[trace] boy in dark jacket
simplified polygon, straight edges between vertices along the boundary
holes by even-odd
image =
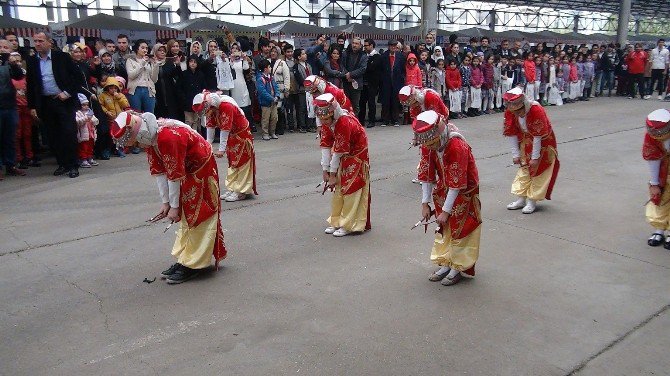
[[[206,87],[206,80],[204,74],[199,67],[200,59],[197,55],[192,55],[188,58],[187,65],[187,69],[178,77],[177,86],[181,107],[184,112],[185,123],[189,125],[195,130],[202,134],[203,132],[199,115],[192,110],[192,105],[193,99],[197,94],[202,92]]]
[[[277,105],[280,95],[278,86],[271,72],[271,63],[266,60],[261,60],[258,66],[258,71],[256,79],[256,85],[259,104],[261,108],[262,114],[261,124],[263,132],[262,136],[263,140],[278,139],[278,137],[275,133],[276,125],[278,120]]]

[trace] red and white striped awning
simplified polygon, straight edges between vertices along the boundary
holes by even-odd
[[[179,35],[180,31],[178,30],[156,30],[156,35],[157,39],[177,39]]]
[[[101,38],[101,30],[99,29],[87,28],[65,27],[65,36],[69,36],[92,37]]]
[[[3,34],[7,32],[12,32],[15,34],[19,37],[31,37],[35,34],[39,32],[45,31],[49,31],[49,28],[45,26],[46,27],[37,27],[33,28],[21,27],[7,28],[3,28],[1,29]]]

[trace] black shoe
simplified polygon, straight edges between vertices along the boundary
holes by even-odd
[[[664,235],[655,233],[651,235],[651,236],[648,240],[648,245],[651,246],[655,247],[661,245],[664,241]],[[664,247],[667,249],[668,247],[668,242],[665,242]]]
[[[26,174],[26,172],[24,170],[16,168],[15,166],[10,166],[12,167],[7,167],[6,171],[6,175],[9,176],[25,176]]]
[[[303,129],[299,129],[299,133],[307,133],[307,130]]]
[[[71,178],[75,178],[79,176],[79,173],[78,168],[74,167],[69,170],[68,175]]]
[[[182,265],[179,265],[179,268],[173,273],[166,278],[168,284],[179,284],[187,281],[194,277],[200,273],[200,269],[191,269]]]
[[[21,169],[28,169],[29,165],[30,167],[29,161],[28,159],[24,159],[19,163],[18,168]]]
[[[375,127],[375,123],[373,122],[371,122],[367,124],[366,127],[367,128],[371,128]]]
[[[254,133],[258,132],[257,131],[257,127],[256,126],[252,126],[251,128],[251,132]]]
[[[64,166],[60,166],[54,171],[53,175],[55,176],[59,176],[64,174],[68,171]]]
[[[37,160],[38,159],[34,159],[30,162],[30,166],[33,167],[41,167],[41,161]]]
[[[173,274],[181,265],[182,264],[176,263],[172,265],[171,265],[168,269],[161,272],[161,278],[164,279]]]
[[[663,246],[665,249],[670,250],[670,239],[668,238],[666,238],[664,243]]]

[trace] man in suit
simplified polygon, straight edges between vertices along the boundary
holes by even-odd
[[[398,93],[405,84],[405,67],[406,59],[404,55],[398,51],[397,41],[391,39],[388,44],[388,50],[382,54],[381,63],[382,70],[381,75],[381,83],[380,98],[382,105],[382,119],[383,117],[382,127],[389,125],[399,126],[399,115],[401,108],[398,97]]]
[[[366,108],[368,119],[367,128],[375,127],[377,106],[377,95],[379,91],[381,72],[381,56],[375,48],[375,41],[372,39],[365,39],[363,44],[364,50],[368,57],[364,84],[359,104],[359,110],[358,117],[361,124],[365,124],[366,112]]]
[[[27,90],[28,104],[32,117],[41,119],[47,129],[50,147],[56,158],[59,167],[53,172],[56,177],[67,173],[70,178],[75,178],[79,176],[77,160],[77,128],[75,120],[75,115],[77,103],[77,94],[82,91],[83,84],[80,72],[69,55],[63,52],[51,49],[53,44],[51,37],[43,32],[39,32],[33,38],[37,54],[27,60]]]

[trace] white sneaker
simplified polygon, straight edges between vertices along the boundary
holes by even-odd
[[[333,232],[333,236],[337,237],[341,237],[345,236],[349,234],[350,233],[343,228],[339,228]]]
[[[224,200],[227,197],[234,192],[228,190],[227,191],[220,195],[220,199]]]
[[[647,100],[651,98],[651,96],[650,95],[646,95],[642,98],[645,100]]]
[[[523,206],[522,213],[525,214],[529,214],[533,213],[536,209],[536,206],[535,201],[529,199],[524,207]]]
[[[515,201],[507,205],[507,209],[510,210],[517,210],[523,208],[526,204],[526,199],[522,197],[520,197]]]
[[[91,168],[91,164],[86,160],[85,160],[81,162],[80,165],[81,168]]]
[[[275,134],[273,134],[269,136],[271,137],[269,138],[274,139],[279,139],[279,137]]]
[[[663,96],[662,95],[658,95],[658,100],[663,100]]]
[[[338,228],[331,226],[330,226],[326,228],[325,231],[326,234],[332,234],[338,230]]]
[[[414,178],[413,180],[412,178],[412,183],[417,184],[421,184],[421,182],[418,178]]]
[[[233,202],[242,200],[246,199],[247,195],[243,193],[230,192],[232,193],[224,199],[227,202]]]
[[[379,126],[383,127],[387,127],[387,124],[385,123],[383,123]]]
[[[263,140],[267,140],[266,141],[271,139],[269,135],[263,135],[262,138]]]

